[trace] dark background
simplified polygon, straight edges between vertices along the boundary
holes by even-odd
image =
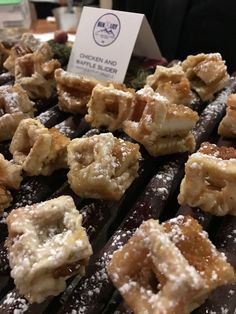
[[[162,53],[169,61],[175,59],[184,60],[187,55],[200,53],[219,52],[226,61],[227,66],[230,73],[236,70],[236,0],[152,0],[145,0],[141,1],[135,0],[113,0],[113,9],[135,12],[145,14],[151,26]]]

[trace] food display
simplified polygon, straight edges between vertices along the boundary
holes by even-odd
[[[134,80],[120,84],[73,74],[60,67],[62,63],[49,43],[40,43],[29,34],[23,36],[22,40],[2,55],[3,71],[0,75],[0,120],[9,115],[9,120],[0,133],[0,278],[0,313],[18,314],[25,313],[95,314],[99,313],[196,314],[233,314],[235,310],[236,278],[234,270],[236,266],[236,225],[234,201],[235,140],[220,131],[222,123],[227,130],[233,123],[233,110],[236,79],[228,76],[224,62],[219,54],[190,56],[181,63],[170,67],[164,67],[162,62],[156,64],[134,88]],[[15,112],[21,114],[21,119],[15,120]]]

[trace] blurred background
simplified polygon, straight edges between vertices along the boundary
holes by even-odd
[[[48,1],[42,0],[30,0],[33,5],[34,16],[39,19],[44,19],[48,17],[49,16],[53,16],[53,9],[59,8],[62,7],[68,7],[68,8],[71,14],[72,12],[71,7],[80,7],[80,8],[86,5],[87,6],[93,6],[107,8],[111,8],[112,6],[112,1],[110,0],[100,0],[102,1],[96,0],[82,0],[84,1],[78,0],[67,0],[69,1],[63,0],[46,0]]]

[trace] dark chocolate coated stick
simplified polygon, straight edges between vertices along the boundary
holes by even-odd
[[[13,84],[13,80],[14,78],[10,72],[4,72],[0,74],[0,86],[8,84]]]
[[[7,251],[4,245],[4,242],[1,242],[0,245],[0,275],[7,275],[9,272],[9,266],[8,262]]]
[[[61,111],[60,110],[58,106],[54,106],[49,109],[41,113],[37,116],[36,115],[36,119],[40,121],[45,127],[50,128],[66,119],[70,116],[69,114]]]

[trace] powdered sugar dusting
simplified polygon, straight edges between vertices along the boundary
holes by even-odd
[[[24,184],[19,191],[18,196],[17,194],[17,199],[14,205],[15,208],[22,207],[24,206],[33,204],[38,198],[37,197],[39,193],[42,188],[40,181],[32,179],[32,180]]]
[[[0,274],[2,274],[7,273],[5,272],[9,270],[9,264],[8,260],[7,251],[5,247],[4,248],[4,243],[1,243],[0,248]]]
[[[71,137],[72,131],[71,127],[68,124],[67,120],[66,120],[61,123],[55,126],[55,128],[57,128],[60,132],[69,137]]]
[[[26,299],[20,297],[16,291],[11,291],[13,292],[8,293],[5,298],[1,306],[0,307],[0,311],[12,312],[14,314],[20,314],[25,313],[28,309],[28,303],[26,300]]]
[[[38,115],[36,119],[40,121],[42,124],[46,125],[50,119],[52,119],[53,114],[55,114],[55,109],[58,107],[54,106],[56,107],[51,108],[48,110],[44,112],[39,115]]]

